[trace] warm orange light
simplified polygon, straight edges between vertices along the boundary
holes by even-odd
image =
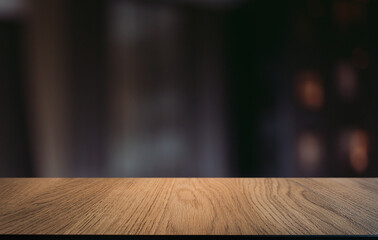
[[[357,173],[361,173],[365,171],[368,165],[368,136],[366,132],[361,130],[356,130],[351,133],[349,140],[349,157],[350,163],[353,168]]]
[[[303,72],[298,75],[298,93],[301,103],[307,107],[307,108],[314,109],[319,109],[323,105],[324,97],[324,92],[320,76],[319,75],[312,72]]]

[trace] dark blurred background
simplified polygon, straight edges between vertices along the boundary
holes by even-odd
[[[317,176],[378,176],[378,65],[378,1],[368,0],[301,0],[279,1],[215,0],[23,0],[0,0],[0,177],[119,177],[242,176],[292,177]]]

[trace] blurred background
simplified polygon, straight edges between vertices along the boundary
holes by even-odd
[[[262,176],[271,177],[378,176],[378,67],[378,1],[366,0],[301,0],[279,1],[216,0],[0,0],[0,177],[211,177]]]

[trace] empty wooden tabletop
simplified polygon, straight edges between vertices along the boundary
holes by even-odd
[[[140,235],[161,234],[230,235],[340,235],[344,234],[361,235],[378,234],[378,179],[344,178],[0,178],[0,234],[81,234]]]

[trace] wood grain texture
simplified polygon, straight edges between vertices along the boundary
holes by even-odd
[[[172,234],[206,234],[281,235],[325,235],[342,234],[363,235],[378,234],[378,178],[365,179],[331,178],[0,178],[0,234]]]

